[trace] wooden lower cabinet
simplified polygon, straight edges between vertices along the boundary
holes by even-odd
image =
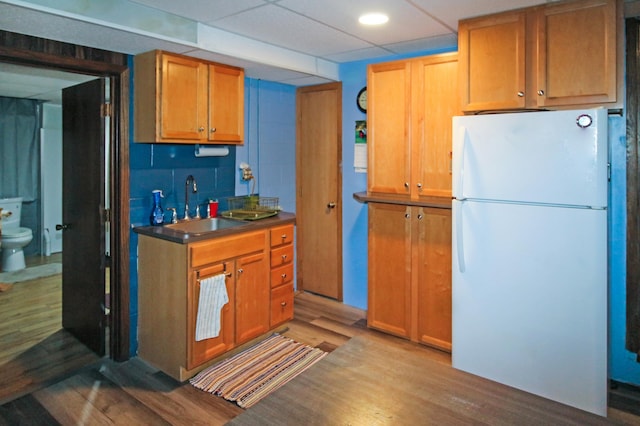
[[[186,380],[208,365],[217,357],[270,331],[275,326],[293,318],[293,298],[292,271],[286,269],[291,260],[280,266],[290,278],[279,283],[273,281],[271,231],[282,227],[255,230],[188,244],[182,244],[144,235],[139,235],[138,246],[139,308],[138,335],[139,347],[138,354],[141,358],[180,381]],[[229,301],[221,310],[221,327],[218,336],[198,341],[195,340],[201,280],[225,273],[225,283]],[[275,246],[286,247],[279,238]],[[289,225],[290,232],[293,239],[293,225]]]
[[[268,263],[266,250],[238,258],[235,262],[236,286],[236,334],[236,344],[240,344],[267,332],[270,327],[270,292]]]
[[[451,209],[373,203],[369,203],[369,238],[368,269],[369,275],[368,326],[382,331],[445,350],[451,351]]]
[[[286,225],[272,228],[270,232],[271,250],[270,258],[271,276],[271,327],[281,324],[293,318],[293,263],[294,253],[293,249],[294,229],[293,225]]]
[[[224,273],[226,264],[223,262],[218,264],[206,267],[191,273],[191,277],[189,283],[188,306],[187,310],[188,316],[187,350],[188,356],[187,369],[192,369],[215,357],[228,351],[234,347],[235,325],[235,280],[232,276],[226,279],[226,288],[229,298],[229,302],[222,308],[221,315],[221,330],[218,337],[203,340],[195,342],[196,317],[199,304],[200,286],[200,280]]]

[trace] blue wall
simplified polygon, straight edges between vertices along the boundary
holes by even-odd
[[[611,177],[609,207],[609,377],[615,380],[640,386],[640,363],[636,362],[637,355],[625,350],[626,318],[626,143],[626,121],[625,117],[610,116],[609,121],[609,136],[611,171]]]

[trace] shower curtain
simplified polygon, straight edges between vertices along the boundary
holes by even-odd
[[[21,225],[31,229],[34,237],[32,241],[24,250],[26,255],[40,253],[40,154],[41,101],[6,97],[0,97],[0,198],[15,197],[23,197]]]

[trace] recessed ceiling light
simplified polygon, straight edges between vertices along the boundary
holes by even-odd
[[[364,25],[381,25],[388,22],[389,18],[386,14],[380,13],[368,13],[359,17],[359,22]]]

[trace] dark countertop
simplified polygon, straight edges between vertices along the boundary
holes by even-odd
[[[263,219],[252,221],[238,221],[242,224],[235,227],[223,229],[197,234],[186,234],[164,226],[137,226],[133,228],[133,231],[139,234],[153,237],[182,244],[186,244],[250,231],[263,229],[292,223],[295,224],[295,214],[287,212],[280,212],[278,215]]]
[[[358,192],[353,194],[353,198],[357,201],[363,203],[375,203],[392,204],[416,206],[451,209],[452,198],[448,197],[422,197],[418,200],[408,198],[408,196],[387,194],[370,194],[366,192]]]

